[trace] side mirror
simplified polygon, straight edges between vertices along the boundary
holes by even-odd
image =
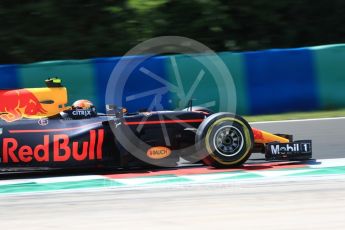
[[[126,108],[122,107],[118,107],[115,105],[106,105],[106,112],[109,116],[110,115],[114,116],[118,118],[123,117],[126,113],[127,115],[128,110]]]

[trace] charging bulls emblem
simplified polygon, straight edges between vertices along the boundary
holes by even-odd
[[[0,90],[0,118],[8,122],[11,122],[22,119],[24,117],[28,117],[38,115],[43,115],[47,113],[47,112],[42,106],[37,98],[33,93],[26,89],[20,89],[16,90]]]

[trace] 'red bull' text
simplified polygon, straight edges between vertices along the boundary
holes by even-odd
[[[80,142],[70,140],[69,136],[65,134],[47,135],[43,135],[43,143],[33,147],[26,145],[22,145],[14,138],[3,138],[2,155],[2,163],[29,163],[34,161],[39,162],[64,162],[72,160],[78,161],[89,160],[102,160],[102,148],[104,137],[104,130],[100,129],[101,130],[91,130],[89,133],[89,140]]]

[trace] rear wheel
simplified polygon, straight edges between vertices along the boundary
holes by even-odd
[[[216,113],[204,120],[197,130],[196,141],[197,152],[207,152],[207,157],[203,159],[204,163],[218,168],[231,167],[242,165],[250,157],[254,142],[253,133],[250,126],[242,117],[229,113]]]

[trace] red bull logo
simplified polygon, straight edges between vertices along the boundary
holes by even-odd
[[[28,90],[24,89],[20,89],[18,90],[0,90],[0,118],[8,122],[12,122],[21,119],[26,116],[42,115],[48,113],[42,106],[37,98],[33,93]]]

